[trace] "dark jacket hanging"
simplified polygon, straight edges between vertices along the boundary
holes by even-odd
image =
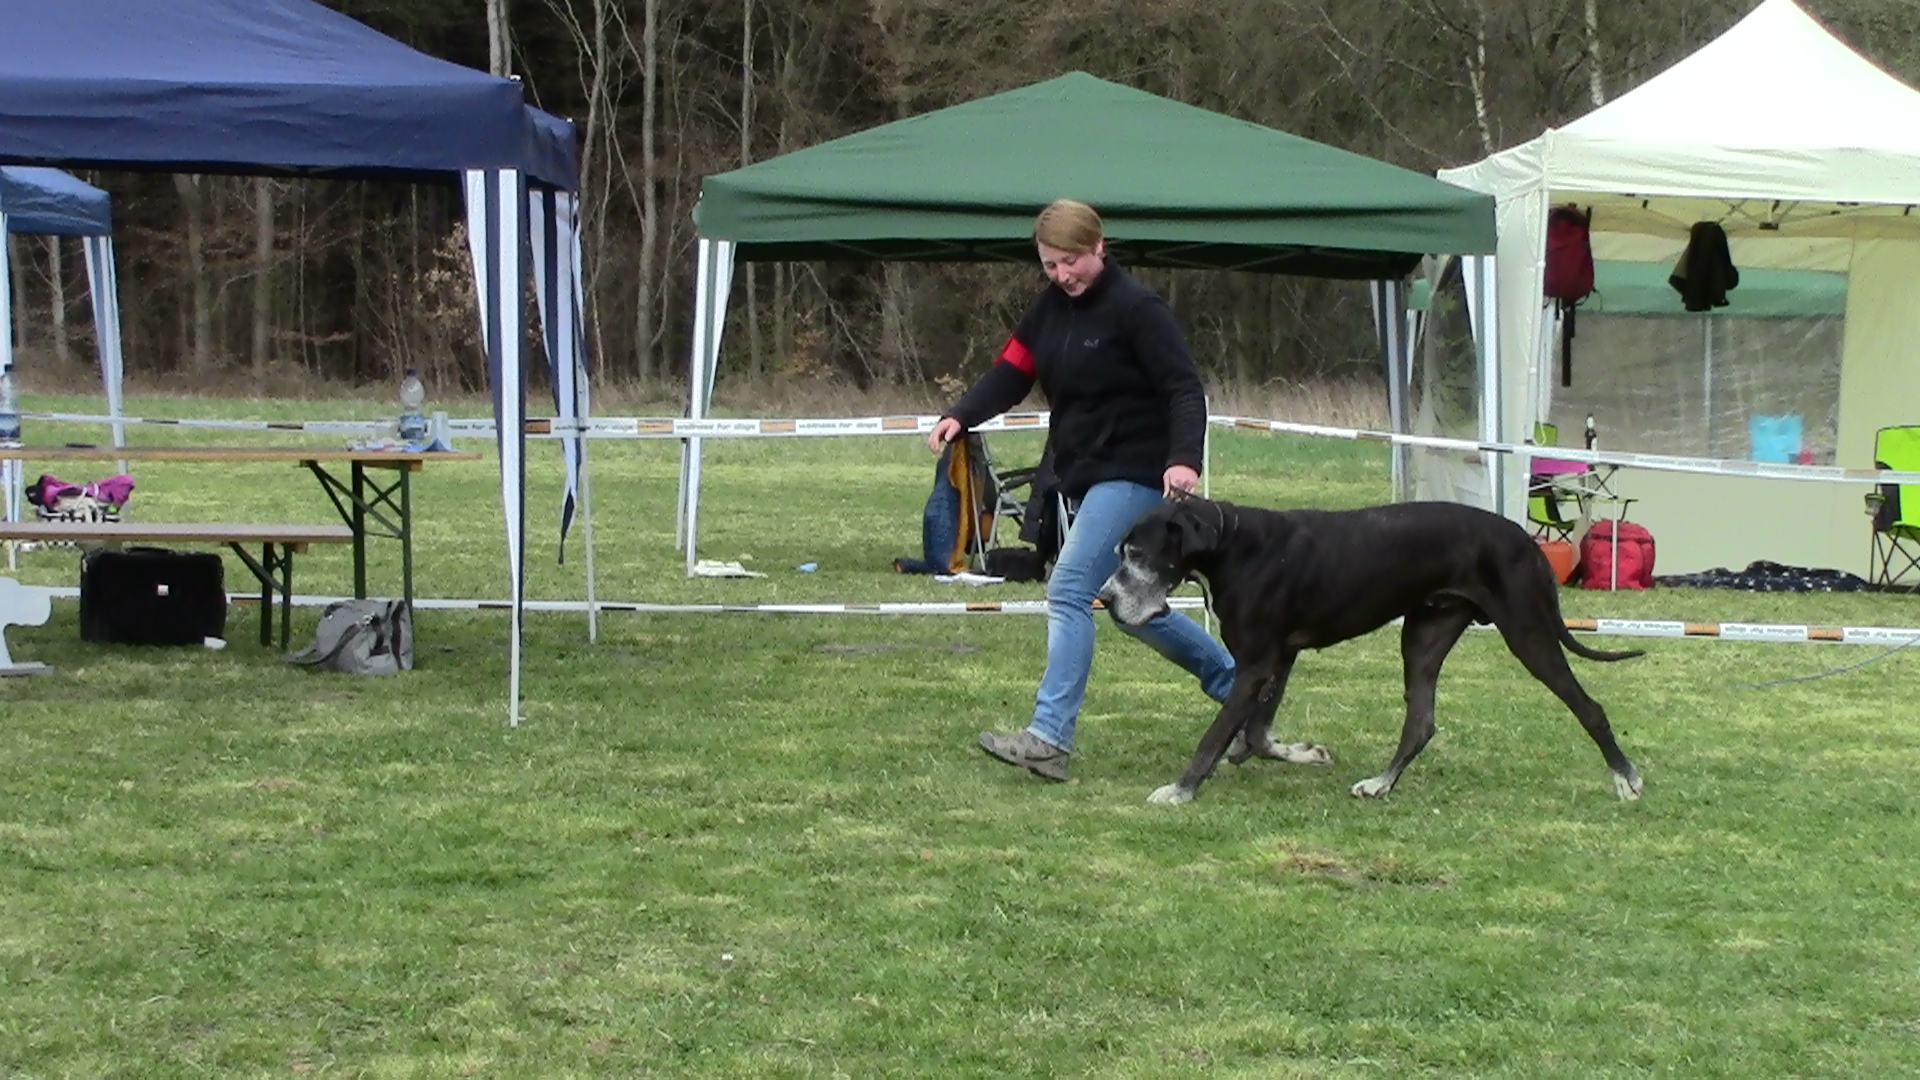
[[[1691,226],[1689,242],[1668,281],[1681,296],[1686,311],[1701,312],[1728,305],[1727,293],[1739,285],[1739,274],[1731,259],[1727,237],[1722,227],[1713,221],[1700,221]]]

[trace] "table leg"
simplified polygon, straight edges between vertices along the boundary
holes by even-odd
[[[402,545],[403,598],[410,606],[413,598],[413,575],[411,473],[418,463],[398,462],[364,462],[356,460],[350,464],[350,478],[344,482],[329,472],[317,460],[303,463],[312,472],[352,533],[355,598],[367,597],[368,542],[370,535],[398,540]],[[367,473],[368,463],[377,468],[394,468],[398,475],[390,485]]]
[[[411,470],[402,467],[400,471],[400,501],[399,528],[403,566],[403,598],[409,613],[413,613],[413,600],[414,596],[411,491],[410,482]]]
[[[294,544],[277,545],[270,542],[263,544],[261,559],[255,560],[250,551],[237,541],[227,545],[255,576],[261,587],[260,644],[264,647],[272,647],[273,611],[277,594],[280,610],[280,648],[285,651],[290,642],[291,576],[292,557],[297,548]]]
[[[5,485],[5,519],[10,523],[21,521],[23,514],[23,498],[22,487],[24,476],[24,462],[9,459],[0,463],[0,481]],[[18,569],[17,557],[20,542],[8,539],[5,543],[7,551],[7,565],[10,572]]]
[[[290,616],[292,589],[292,558],[294,549],[290,546],[283,546],[280,557],[279,578],[281,589],[280,620],[280,646],[282,653],[287,650],[290,640]]]
[[[272,642],[272,631],[274,600],[273,583],[273,544],[263,544],[263,565],[268,571],[261,575],[261,610],[260,643],[263,647],[270,647]]]
[[[353,546],[355,597],[364,599],[367,595],[367,582],[365,474],[362,464],[356,461],[351,464],[351,483],[350,524],[354,535]]]

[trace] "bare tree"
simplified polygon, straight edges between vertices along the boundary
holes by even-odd
[[[184,212],[187,265],[185,269],[191,296],[190,321],[186,328],[186,347],[181,351],[187,358],[186,370],[197,376],[210,371],[213,365],[213,297],[206,256],[207,208],[202,176],[176,172],[173,182]]]
[[[55,234],[45,237],[50,291],[51,334],[55,358],[59,367],[64,370],[71,364],[71,351],[68,339],[66,286],[60,237]]]
[[[1598,0],[1584,0],[1584,15],[1589,101],[1596,108],[1605,103],[1601,40],[1598,13]]]
[[[486,0],[486,11],[488,34],[489,72],[497,76],[505,76],[511,73],[512,42],[507,0]]]
[[[272,181],[266,177],[255,177],[253,185],[255,230],[254,234],[251,335],[249,354],[252,378],[256,392],[265,392],[273,318],[271,281],[272,265],[275,242],[275,217]]]
[[[663,90],[659,50],[660,22],[659,0],[643,0],[640,39],[636,46],[628,33],[629,46],[638,58],[640,89],[639,177],[628,177],[628,189],[637,188],[640,234],[634,286],[634,337],[635,373],[643,382],[652,378],[655,368],[655,352],[660,332],[657,318],[660,208],[659,203],[660,169],[657,150],[657,127]]]
[[[26,277],[28,268],[23,257],[24,240],[9,231],[2,239],[8,246],[8,251],[12,299],[11,304],[18,311],[26,311]],[[29,328],[30,320],[16,314],[13,328],[0,328],[0,332],[13,333],[16,350],[24,351],[30,346]]]

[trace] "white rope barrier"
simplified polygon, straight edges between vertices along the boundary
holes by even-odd
[[[1566,618],[1563,623],[1573,632],[1603,636],[1726,641],[1778,644],[1831,644],[1887,647],[1920,643],[1920,628],[1707,622],[1602,618]],[[1044,615],[1047,609],[1046,600],[1025,600],[868,602],[864,603],[725,603],[671,604],[596,600],[591,606],[597,612],[644,614],[952,616],[967,615]],[[507,599],[415,598],[417,610],[465,611],[505,611],[511,607]],[[589,602],[577,600],[526,600],[524,611],[570,613],[587,612]],[[321,607],[348,597],[295,594],[291,600],[296,607]],[[1172,597],[1168,606],[1178,610],[1197,610],[1204,606],[1199,597]],[[78,599],[77,587],[48,587],[45,592],[57,599]],[[236,605],[258,605],[258,594],[232,594],[229,601]]]
[[[1705,458],[1502,443],[1213,414],[1207,419],[1210,426],[1479,454],[1500,454],[1523,458],[1544,457],[1621,468],[1832,483],[1881,484],[1920,484],[1920,472]],[[554,418],[531,418],[525,427],[528,438],[560,438],[576,432],[586,437],[612,439],[768,438],[926,435],[939,418],[930,414],[835,418],[746,418],[598,417],[574,424]],[[264,431],[376,437],[391,431],[390,421],[253,421],[123,417],[123,424],[235,431]],[[1048,429],[1049,413],[1008,413],[973,428],[981,433]],[[492,439],[497,428],[490,418],[447,420],[449,436]],[[87,414],[25,413],[26,419],[84,423],[109,423],[111,417]]]
[[[1401,434],[1365,429],[1217,415],[1207,418],[1210,426],[1454,451],[1548,457],[1616,467],[1827,482],[1920,484],[1920,473],[1597,451]],[[900,415],[844,418],[762,418],[596,417],[577,424],[550,418],[529,419],[525,428],[529,438],[559,438],[576,431],[587,437],[640,439],[829,437],[927,434],[939,417]],[[624,612],[640,614],[923,615],[1045,614],[1046,600],[968,601],[891,601],[860,603],[667,604],[611,601],[526,600],[524,611],[565,612]],[[1614,636],[1755,642],[1903,646],[1920,642],[1920,629],[1888,627],[1840,627],[1598,618],[1564,620],[1571,631]],[[129,417],[43,412],[23,413],[30,420],[102,424],[111,423],[229,431],[294,432],[340,436],[379,437],[391,431],[391,421],[265,421]],[[1047,430],[1048,412],[1007,413],[973,429],[984,432]],[[505,600],[416,598],[420,610],[508,610]],[[443,428],[452,436],[491,439],[497,429],[492,419],[448,419]],[[292,603],[305,607],[325,606],[344,597],[296,595]],[[1204,607],[1201,599],[1175,597],[1169,606],[1187,611]],[[77,599],[78,588],[49,588],[55,598]],[[234,604],[258,603],[258,596],[235,595]]]

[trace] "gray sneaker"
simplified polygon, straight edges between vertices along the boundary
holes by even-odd
[[[989,755],[1005,763],[1025,768],[1037,776],[1056,782],[1067,782],[1070,752],[1052,745],[1023,730],[1010,735],[982,732],[979,737],[979,745]]]

